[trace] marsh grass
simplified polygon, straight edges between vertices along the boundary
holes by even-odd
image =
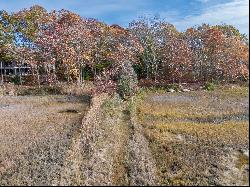
[[[249,157],[246,155],[242,153],[239,153],[239,155],[236,163],[236,167],[241,170],[241,169],[247,165],[249,165]]]
[[[219,86],[213,91],[196,91],[185,93],[173,93],[155,92],[152,90],[142,91],[137,98],[137,113],[138,119],[143,127],[146,138],[148,139],[150,148],[156,161],[161,184],[166,185],[228,185],[232,184],[245,185],[250,181],[245,180],[248,174],[244,169],[248,164],[249,160],[248,156],[241,154],[237,154],[237,158],[230,167],[224,160],[228,160],[231,154],[240,150],[249,150],[249,110],[248,87],[232,86],[228,87],[224,86]],[[225,171],[228,166],[230,171],[234,171],[238,167],[237,173],[229,172],[230,181],[225,179]]]
[[[71,144],[72,139],[79,130],[84,113],[88,110],[88,103],[76,97],[72,97],[71,99],[64,95],[50,96],[4,96],[0,98],[0,105],[8,105],[8,107],[0,108],[0,143],[0,185],[51,185],[60,180],[60,174],[63,167],[64,158],[67,151]],[[78,113],[59,113],[63,110],[66,111],[69,109],[80,112]],[[59,100],[64,102],[58,102]]]

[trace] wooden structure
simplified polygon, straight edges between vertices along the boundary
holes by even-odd
[[[30,73],[30,71],[31,67],[24,63],[22,66],[19,65],[15,62],[0,62],[0,72],[1,80],[0,80],[2,84],[4,82],[4,78],[6,77],[13,76],[22,76],[29,75]]]

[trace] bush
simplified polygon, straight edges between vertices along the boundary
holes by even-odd
[[[112,64],[110,61],[104,61],[100,63],[94,65],[95,70],[96,68],[97,73],[100,73],[101,72]]]
[[[208,91],[214,91],[215,87],[215,84],[210,82],[206,82],[204,86],[204,89]]]
[[[25,75],[27,76],[23,76],[22,79],[22,80],[24,84],[29,86],[33,86],[38,84],[37,75]]]
[[[134,64],[133,66],[134,70],[137,75],[138,79],[146,78],[145,73],[143,67],[143,65],[141,64]]]
[[[93,80],[93,74],[90,67],[89,66],[85,66],[82,70],[83,72],[83,79],[89,81],[89,80]]]
[[[17,95],[47,95],[62,94],[61,89],[59,87],[55,86],[43,86],[39,87],[24,87],[19,89],[17,93]]]
[[[15,84],[16,85],[20,85],[21,83],[21,81],[20,76],[16,75],[11,78],[11,82]]]
[[[137,89],[137,86],[138,82],[136,74],[133,68],[131,63],[128,61],[127,61],[122,65],[121,70],[119,74],[118,82],[118,86],[117,91],[121,98],[125,100],[134,95]]]
[[[171,84],[167,86],[167,90],[168,90],[172,89],[176,91],[176,92],[180,89],[178,84],[174,83],[175,84]]]

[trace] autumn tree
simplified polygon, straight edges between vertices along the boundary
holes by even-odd
[[[15,45],[14,41],[15,35],[15,29],[13,25],[12,18],[12,16],[5,11],[1,9],[0,14],[0,61],[9,61],[13,60],[14,56]]]
[[[71,12],[64,10],[57,12],[54,11],[50,13],[50,20],[47,26],[41,30],[41,34],[36,41],[37,45],[43,53],[42,53],[46,60],[47,60],[51,63],[63,66],[65,70],[65,74],[68,81],[72,78],[77,79],[82,83],[82,69],[85,64],[89,61],[91,51],[90,50],[93,43],[93,38],[91,32],[91,30],[86,27],[86,21],[78,15]]]
[[[119,71],[125,62],[125,61],[129,60],[133,64],[139,62],[138,55],[142,49],[141,45],[135,37],[127,30],[117,25],[108,26],[106,25],[102,25],[100,32],[96,40],[95,50],[93,50],[95,56],[94,61],[95,75],[98,69],[99,76],[97,73],[97,77],[101,78],[100,73],[105,80],[114,79],[118,75]]]
[[[161,49],[162,59],[162,69],[161,74],[163,78],[167,80],[172,79],[173,82],[180,81],[186,79],[192,79],[192,77],[191,73],[193,64],[192,65],[193,56],[192,52],[189,46],[182,33],[178,32],[176,28],[172,25],[169,24],[165,24],[162,26],[163,30],[162,35],[164,39],[162,43]]]
[[[136,36],[139,40],[143,48],[143,51],[140,56],[141,60],[141,65],[142,73],[145,74],[147,79],[152,78],[157,79],[159,68],[159,66],[161,62],[160,57],[161,59],[160,49],[162,45],[163,39],[161,34],[162,32],[162,22],[163,21],[156,17],[152,18],[141,17],[143,18],[141,18],[130,23],[130,24],[129,28],[132,34]]]
[[[204,24],[196,28],[192,28],[188,29],[185,33],[185,37],[190,47],[193,52],[194,59],[193,66],[193,72],[196,79],[208,81],[215,80],[228,80],[232,81],[240,77],[247,77],[248,67],[247,69],[248,59],[248,48],[247,43],[243,41],[241,36],[237,34],[232,34],[235,32],[230,32],[223,27],[211,26]],[[230,27],[231,29],[234,27]]]
[[[47,12],[43,7],[35,5],[28,9],[24,9],[17,12],[9,14],[5,11],[0,11],[0,61],[16,61],[19,65],[26,64],[32,67],[32,74],[37,73],[38,84],[40,81],[40,74],[44,74],[48,84],[57,78],[61,81],[77,81],[82,84],[87,69],[94,78],[95,82],[104,82],[103,87],[106,83],[117,82],[125,67],[133,67],[139,78],[144,78],[151,79],[155,81],[161,80],[165,81],[169,80],[178,81],[211,81],[215,80],[222,81],[232,81],[248,79],[249,68],[248,67],[249,45],[248,38],[233,26],[224,24],[211,26],[206,24],[190,28],[183,33],[178,31],[175,26],[157,17],[149,18],[144,17],[131,22],[128,29],[122,27],[118,25],[109,25],[94,19],[81,18],[78,14],[65,10]],[[131,68],[128,68],[131,75],[133,74]]]

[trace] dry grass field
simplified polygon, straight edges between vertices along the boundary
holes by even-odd
[[[85,99],[72,96],[56,95],[52,95],[50,96],[4,96],[0,97],[0,171],[0,185],[51,185],[55,183],[59,180],[60,174],[63,164],[65,153],[70,145],[72,137],[77,133],[82,121],[83,116],[88,108],[88,103]]]
[[[249,185],[249,180],[248,176],[249,172],[249,120],[249,104],[248,87],[226,87],[219,88],[212,92],[204,91],[198,91],[182,93],[162,93],[148,92],[137,108],[137,114],[139,123],[143,126],[145,136],[149,142],[149,145],[156,161],[160,184],[167,185]]]
[[[93,98],[89,109],[89,97],[60,95],[28,96],[0,96],[0,185],[150,185],[249,185],[249,179],[249,120],[249,104],[248,87],[236,86],[219,87],[214,91],[207,91],[201,90],[186,92],[177,92],[171,93],[164,90],[151,90],[143,91],[128,101],[122,101],[118,95],[100,95]]]

